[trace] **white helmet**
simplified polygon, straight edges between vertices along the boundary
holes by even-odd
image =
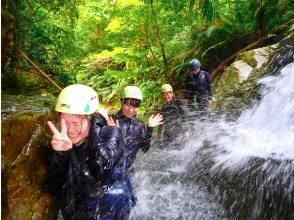
[[[57,112],[73,114],[84,115],[89,115],[94,113],[98,110],[99,104],[99,102],[97,94],[91,87],[84,85],[79,84],[76,84],[68,86],[61,91],[58,97],[55,109]]]
[[[171,85],[169,84],[164,84],[163,86],[162,84],[161,91],[162,93],[169,92],[173,92],[173,89]]]
[[[143,99],[142,93],[140,89],[141,88],[139,88],[135,86],[128,86],[124,88],[123,94],[122,98],[130,98],[137,99],[142,101]]]

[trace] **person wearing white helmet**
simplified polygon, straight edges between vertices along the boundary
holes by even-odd
[[[147,129],[145,126],[143,121],[137,119],[136,116],[139,107],[143,99],[142,93],[139,87],[133,86],[128,86],[124,88],[121,100],[121,110],[113,117],[119,121],[119,127],[121,128],[125,141],[125,151],[127,158],[127,169],[129,170],[132,166],[135,160],[137,152],[141,149],[145,153],[149,150],[152,134],[153,128],[161,124],[163,119],[162,114],[151,115],[148,120]]]
[[[205,110],[209,108],[211,106],[212,102],[212,90],[210,76],[206,71],[200,69],[201,65],[199,60],[195,59],[192,59],[189,64],[189,68],[190,72],[186,80],[185,87],[185,95],[186,97],[189,101],[190,106],[194,109],[196,108],[195,103],[195,101],[198,108],[198,110]]]
[[[174,95],[172,86],[169,84],[165,84],[161,86],[161,91],[162,97],[165,103],[162,106],[160,112],[163,116],[164,120],[163,124],[159,126],[158,133],[161,139],[162,139],[162,143],[161,146],[165,146],[170,143],[178,137],[182,130],[181,125],[182,123],[185,119],[185,113],[182,107],[182,105],[180,101],[176,99]]]
[[[95,220],[107,218],[108,219],[128,219],[132,204],[132,190],[128,176],[124,171],[123,156],[123,138],[120,130],[116,125],[113,119],[106,114],[102,114],[96,113],[98,109],[99,103],[97,93],[90,87],[84,85],[76,84],[67,87],[62,90],[58,97],[55,109],[57,111],[60,125],[60,130],[56,128],[52,122],[48,120],[48,125],[53,135],[51,141],[52,150],[53,150],[45,182],[45,189],[55,196],[57,206],[61,211],[63,219],[84,219]],[[92,114],[96,114],[94,118]]]

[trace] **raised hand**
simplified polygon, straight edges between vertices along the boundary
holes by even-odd
[[[101,107],[100,109],[99,107],[98,113],[103,116],[106,120],[109,120],[108,111],[107,109]]]
[[[56,151],[67,151],[71,149],[72,147],[72,142],[68,136],[67,133],[67,127],[64,119],[61,119],[60,125],[61,127],[61,131],[59,132],[58,130],[51,121],[48,121],[47,123],[53,135],[52,137],[51,144],[52,148]]]
[[[163,116],[159,113],[157,114],[154,116],[155,115],[151,115],[148,121],[148,125],[146,126],[151,127],[155,127],[161,124],[163,124]]]
[[[118,120],[114,121],[115,120],[111,117],[107,117],[109,118],[105,121],[107,121],[107,125],[110,126],[115,126],[119,127],[119,123]]]

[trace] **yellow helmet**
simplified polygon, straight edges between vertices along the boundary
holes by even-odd
[[[123,94],[122,98],[132,98],[137,99],[142,101],[143,100],[142,93],[140,89],[141,88],[139,88],[135,86],[128,86],[124,88]]]
[[[57,112],[73,114],[84,115],[88,115],[92,114],[97,111],[97,110],[99,106],[99,101],[97,95],[97,93],[91,87],[84,85],[79,84],[76,84],[68,86],[62,90],[58,97],[55,109]]]
[[[169,92],[173,92],[172,86],[169,84],[164,84],[163,86],[162,84],[161,91],[162,93]]]

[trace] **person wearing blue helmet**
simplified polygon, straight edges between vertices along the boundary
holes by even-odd
[[[185,87],[185,96],[188,100],[189,102],[189,106],[193,109],[197,108],[201,111],[206,110],[211,106],[212,102],[212,89],[210,77],[209,73],[205,71],[200,69],[201,65],[200,61],[196,59],[192,59],[189,64],[189,73],[186,80]]]

